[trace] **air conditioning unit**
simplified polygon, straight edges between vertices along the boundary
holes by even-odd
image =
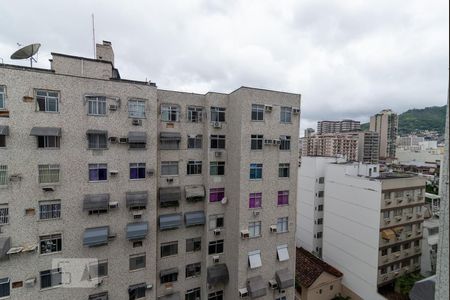
[[[293,108],[292,109],[293,114],[298,115],[300,112],[300,108],[295,107]]]
[[[248,297],[248,292],[247,288],[242,288],[238,290],[239,294],[239,297],[242,298]]]
[[[382,280],[385,281],[389,280],[388,279],[387,275],[386,277],[385,275]]]
[[[215,157],[222,157],[222,152],[218,151],[217,150],[214,154]]]
[[[22,179],[22,175],[20,174],[12,174],[11,176],[10,174],[9,180],[13,182],[16,182],[21,180]]]
[[[421,234],[421,230],[417,230],[416,233],[418,235],[420,235]]]
[[[281,144],[281,140],[277,139],[274,139],[273,141],[273,145],[280,145]]]
[[[133,119],[132,121],[132,125],[137,126],[141,126],[142,124],[142,120],[140,119]]]
[[[143,214],[143,210],[134,210],[136,211],[132,211],[132,214],[134,218],[141,218]]]
[[[100,287],[103,283],[103,279],[99,279],[101,280],[98,280],[95,284],[96,287]]]
[[[227,197],[223,197],[225,198],[222,198],[221,202],[223,205],[227,203],[228,199],[227,201]]]
[[[115,233],[111,233],[108,235],[108,239],[111,240],[116,238],[117,236],[117,234]]]
[[[128,143],[128,138],[126,137],[121,137],[120,139],[119,137],[119,142],[120,144],[124,144]]]
[[[110,175],[117,175],[119,171],[117,170],[110,170]]]
[[[146,289],[147,289],[151,290],[153,287],[153,285],[152,284],[148,284],[146,287]]]
[[[385,204],[387,205],[389,205],[393,202],[391,201],[386,201]]]
[[[222,123],[220,122],[214,121],[216,122],[211,122],[211,124],[213,127],[214,128],[218,128],[218,129],[222,128]]]
[[[410,253],[406,251],[405,253],[404,251],[404,256],[408,256],[409,254]]]
[[[119,202],[117,201],[113,201],[115,202],[109,202],[109,208],[114,209],[119,207]]]
[[[249,231],[247,230],[241,230],[241,238],[244,239],[248,239],[249,237]]]
[[[109,110],[112,111],[117,111],[118,107],[118,105],[116,104],[110,104],[109,106]]]
[[[51,192],[55,191],[55,188],[51,186],[44,186],[46,187],[42,187],[42,190],[45,192]]]
[[[273,107],[271,106],[273,105],[265,105],[264,107],[266,112],[272,112]]]
[[[390,219],[384,219],[384,223],[387,224],[391,223],[390,222]]]
[[[398,216],[394,218],[398,221],[401,221],[402,219],[402,217],[400,216]]]
[[[420,214],[416,214],[417,219],[418,218],[420,218],[424,215]]]
[[[253,211],[253,216],[256,217],[260,215],[260,212],[258,211]]]
[[[36,281],[36,277],[31,277],[33,278],[29,278],[25,279],[24,283],[25,285],[25,287],[30,288],[35,286]]]
[[[153,176],[154,174],[154,169],[148,169],[147,172],[148,177],[149,176]]]
[[[394,276],[398,276],[399,274],[399,272],[397,270],[395,273],[394,271]]]
[[[166,178],[166,181],[169,183],[173,183],[174,179],[172,178]]]
[[[264,144],[267,145],[272,145],[273,144],[273,140],[269,139],[264,139]]]
[[[213,263],[219,263],[220,261],[220,256],[216,255],[211,257],[213,258],[212,259]]]
[[[399,253],[395,253],[394,255],[397,259],[398,257],[399,259],[400,255]]]
[[[407,235],[406,233],[407,237],[411,237],[412,235],[412,233],[407,233]]]
[[[277,225],[271,225],[270,228],[270,232],[275,233],[277,232]]]
[[[221,229],[218,228],[213,230],[213,234],[216,236],[219,236],[221,233]]]
[[[278,284],[277,281],[273,280],[269,280],[269,288],[273,289],[277,289],[278,288]]]
[[[397,202],[399,204],[403,202],[403,199],[398,199]]]
[[[407,215],[408,220],[409,219],[412,219],[413,216],[411,215]]]
[[[108,137],[109,142],[113,143],[117,143],[118,142],[118,138],[114,136],[110,136],[112,137]]]

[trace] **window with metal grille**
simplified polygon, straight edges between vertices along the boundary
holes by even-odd
[[[49,164],[47,165],[40,165],[38,166],[39,176],[39,183],[43,184],[48,183],[58,183],[59,181],[60,168],[59,164]]]
[[[9,223],[9,210],[8,206],[4,204],[0,204],[0,225],[4,225]]]
[[[217,292],[209,293],[208,296],[208,300],[223,300],[224,298],[224,292],[222,291],[215,291]]]
[[[290,150],[291,144],[291,137],[289,136],[280,136],[280,144],[279,149],[282,150]]]
[[[221,176],[225,175],[225,162],[221,161],[214,161],[210,162],[210,175],[215,176]]]
[[[57,219],[61,217],[61,201],[59,200],[55,200],[51,201],[43,201],[39,202],[39,219],[43,220],[52,219]]]
[[[160,248],[161,257],[176,255],[178,254],[178,241],[172,241],[174,242],[161,243]]]
[[[129,270],[131,271],[145,268],[146,266],[146,257],[145,253],[141,253],[141,254],[130,255],[129,262]]]
[[[106,115],[106,110],[107,104],[106,97],[102,96],[88,96],[87,95],[86,100],[88,104],[88,115]]]
[[[7,169],[8,169],[7,165],[0,165],[0,186],[6,186],[8,184]]]
[[[41,90],[36,90],[36,107],[37,111],[48,112],[58,112],[59,110],[59,92],[55,91]]]
[[[52,287],[57,286],[62,284],[62,272],[61,268],[55,268],[57,269],[53,269],[42,271],[40,273],[40,288],[43,289]]]
[[[89,267],[89,277],[90,279],[99,278],[103,277],[108,276],[108,262],[105,258],[104,260],[98,260],[97,263],[91,264]]]
[[[52,234],[54,235],[50,235],[42,236],[40,238],[40,253],[43,254],[49,253],[60,252],[62,249],[62,238],[61,234]]]
[[[197,300],[201,299],[201,292],[200,287],[196,288],[187,290],[185,296],[185,300]]]

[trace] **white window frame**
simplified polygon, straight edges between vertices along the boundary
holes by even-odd
[[[224,228],[224,214],[212,214],[214,215],[209,215],[209,230],[219,229]],[[223,226],[218,226],[217,224],[217,220],[221,218],[222,220],[222,222]]]
[[[39,202],[39,220],[45,220],[60,219],[61,217],[61,200],[44,200]]]
[[[202,173],[202,162],[203,161],[189,160],[187,164],[187,169],[186,173],[188,176],[191,175],[201,175]]]
[[[180,108],[178,105],[174,104],[161,104],[161,121],[166,122],[179,122],[180,120]]]
[[[277,219],[277,233],[284,233],[289,231],[289,227],[288,223],[289,221],[288,217],[281,217]]]
[[[264,121],[265,105],[263,104],[252,104],[251,111],[251,121]],[[256,115],[256,119],[253,118],[253,114],[255,113]],[[258,117],[262,117],[261,119]]]
[[[225,117],[226,112],[226,108],[220,107],[210,107],[211,121],[212,122],[225,122],[226,118]]]
[[[201,135],[194,135],[190,136],[190,134],[187,139],[187,148],[190,149],[202,149],[203,147],[203,136]],[[194,147],[190,147],[191,144],[192,142]]]
[[[58,164],[45,164],[43,165],[38,165],[38,175],[39,173],[38,179],[40,184],[50,184],[59,183],[60,179],[60,165]]]
[[[60,147],[60,137],[58,136],[39,136],[35,139],[37,139],[37,148],[42,149],[59,149]],[[42,139],[43,139],[43,145],[41,148],[39,145],[39,140]],[[49,146],[50,143],[52,143],[56,146]],[[54,141],[51,141],[52,140]]]
[[[251,134],[251,145],[250,150],[256,151],[261,150],[263,149],[264,135],[260,134]],[[257,147],[254,148],[253,146],[254,142]]]
[[[39,244],[40,252],[39,252],[41,255],[46,254],[58,253],[61,252],[63,247],[62,234],[58,233],[56,234],[44,235],[39,237]],[[52,249],[43,251],[42,245],[43,244],[41,243],[46,241],[52,243],[57,247],[58,241],[60,239],[61,249],[53,251],[51,250]]]
[[[249,237],[252,238],[261,237],[261,232],[262,222],[260,221],[252,221],[254,222],[249,222],[248,229],[249,233]]]
[[[202,107],[192,106],[188,106],[187,109],[187,118],[189,122],[196,123],[201,123],[203,120],[203,112],[204,108]]]
[[[146,112],[146,102],[145,100],[137,99],[130,99],[128,102],[128,114],[130,118],[145,119],[146,117],[145,110]]]
[[[280,123],[282,123],[287,124],[292,123],[292,107],[284,107],[282,106],[280,110]]]
[[[161,176],[178,176],[179,174],[179,162],[177,161],[162,161],[161,164],[161,173],[160,171]]]
[[[289,178],[290,176],[290,163],[279,163],[279,178]],[[285,175],[287,176],[284,176]]]
[[[141,270],[146,268],[147,259],[146,258],[146,253],[139,253],[137,254],[133,254],[129,256],[129,270],[130,272],[133,271]],[[143,264],[145,265],[137,267],[137,265],[136,260],[138,259],[142,259],[143,256]],[[133,268],[132,270],[132,260],[134,260],[134,266],[136,266],[136,268]]]
[[[2,85],[0,85],[0,110],[6,110],[6,86]]]
[[[88,177],[89,182],[104,182],[108,181],[108,165],[105,163],[92,163],[88,164],[88,173],[89,171]],[[92,170],[96,170],[97,174],[97,179],[92,180],[89,178],[90,176],[90,171]],[[106,170],[106,179],[102,180],[100,180],[99,175],[99,171],[102,170]]]
[[[280,262],[289,260],[288,244],[283,244],[285,245],[281,245],[277,246],[277,258]]]
[[[46,112],[53,113],[58,113],[59,111],[59,101],[60,93],[57,91],[48,90],[40,89],[36,89],[35,91],[36,103],[36,111]],[[40,98],[44,100],[44,110],[39,110],[39,105],[38,98]],[[49,110],[50,102],[54,102],[54,103],[56,110]]]
[[[107,140],[108,140],[106,132],[105,134],[101,133],[94,133],[92,134],[88,134],[88,149],[98,150],[103,149],[107,149]],[[100,139],[101,136],[103,136],[105,140],[104,141],[104,145]]]
[[[107,112],[107,100],[105,96],[86,96],[86,100],[88,108],[88,115],[95,116],[106,116]]]
[[[248,265],[250,269],[255,269],[261,267],[262,267],[261,252],[260,250],[254,250],[256,251],[252,251],[248,252]]]

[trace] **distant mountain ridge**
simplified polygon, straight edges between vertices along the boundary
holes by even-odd
[[[444,135],[445,125],[446,105],[443,106],[438,106],[426,107],[422,109],[411,109],[399,115],[399,135],[407,135],[417,131],[428,130],[434,130]],[[369,123],[364,123],[360,125],[362,130],[369,130]]]

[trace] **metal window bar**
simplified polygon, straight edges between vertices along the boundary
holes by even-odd
[[[53,164],[51,165],[39,165],[39,183],[55,183],[59,182],[59,165],[57,164]]]

